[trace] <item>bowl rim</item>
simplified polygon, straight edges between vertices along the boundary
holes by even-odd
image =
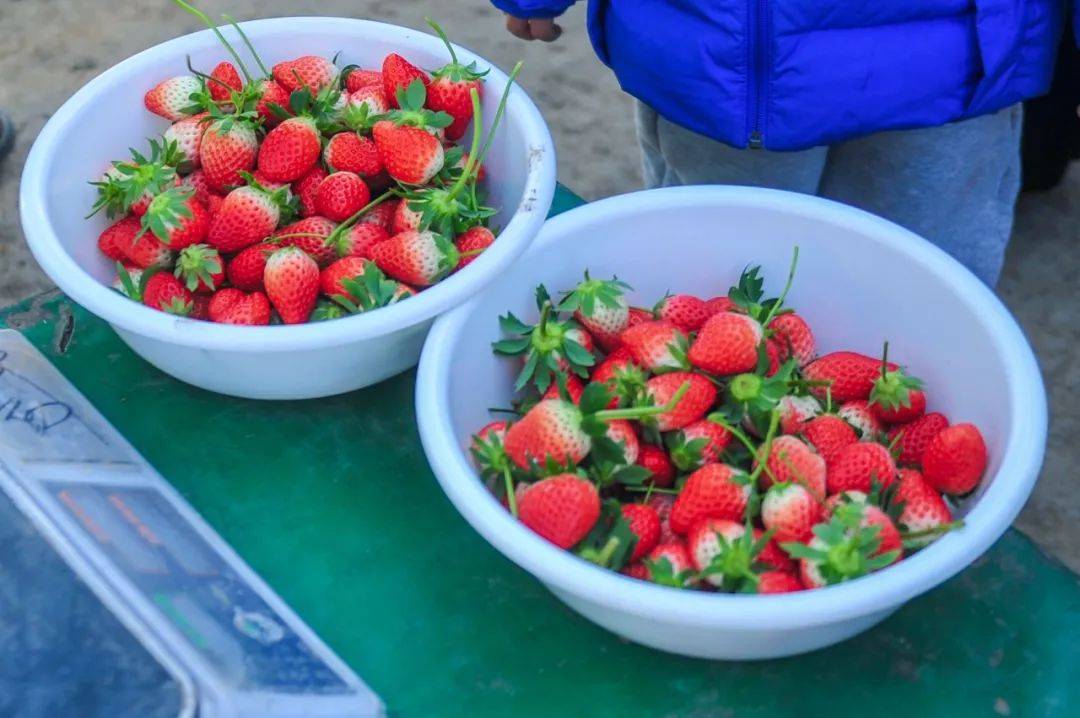
[[[59,149],[59,137],[102,89],[133,77],[146,63],[174,57],[180,61],[194,47],[218,42],[209,29],[187,34],[145,49],[102,72],[73,94],[47,122],[31,148],[21,176],[19,198],[21,223],[29,246],[37,262],[63,292],[91,312],[115,326],[141,336],[179,345],[210,349],[278,352],[320,348],[386,335],[429,320],[476,293],[523,253],[549,211],[556,184],[556,155],[550,132],[536,105],[518,83],[511,89],[503,122],[516,124],[528,149],[527,171],[521,200],[492,246],[464,269],[413,298],[373,312],[322,322],[254,327],[220,324],[167,315],[126,299],[88,273],[64,249],[46,211],[49,170]],[[343,27],[361,37],[375,33],[398,35],[404,48],[414,47],[433,52],[445,51],[442,42],[433,35],[402,26],[362,19],[331,17],[281,17],[240,23],[253,41],[285,32],[332,30],[340,34]],[[488,67],[491,86],[501,88],[509,78],[494,63],[454,43],[459,59]]]
[[[696,208],[704,203],[758,208],[800,214],[858,230],[874,241],[899,249],[952,285],[969,305],[979,307],[1011,378],[1008,389],[1013,411],[1000,466],[984,493],[965,517],[965,529],[945,535],[928,548],[894,566],[861,579],[823,589],[765,596],[705,593],[668,588],[636,580],[586,562],[550,544],[515,520],[483,485],[454,435],[447,396],[454,339],[479,303],[483,293],[435,321],[421,356],[417,382],[416,409],[422,442],[438,481],[459,512],[493,547],[557,591],[622,612],[660,621],[743,630],[795,629],[842,621],[888,610],[955,575],[987,550],[1006,531],[1033,489],[1044,454],[1047,426],[1047,407],[1042,378],[1033,352],[1018,324],[995,294],[957,261],[926,240],[880,217],[830,200],[778,190],[736,186],[689,186],[633,192],[585,205],[549,220],[524,258],[619,214]]]

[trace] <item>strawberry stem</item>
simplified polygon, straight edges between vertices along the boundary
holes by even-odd
[[[240,26],[233,17],[227,14],[223,14],[222,18],[234,28],[239,35],[258,65],[265,77],[271,77],[271,73],[267,69],[258,53],[244,31],[242,30]]]
[[[510,467],[507,463],[503,470],[508,507],[513,517],[517,518],[518,514],[514,483]]]
[[[782,307],[785,300],[793,283],[799,254],[799,248],[796,244],[793,249],[792,258],[786,283],[784,288],[780,296],[773,304],[765,318],[761,323],[763,327],[768,327],[768,325]]]
[[[249,83],[253,81],[252,77],[238,54],[232,46],[226,39],[220,31],[215,23],[203,12],[183,0],[173,0],[176,4],[202,21],[217,37],[222,44],[235,60]]]
[[[771,452],[771,446],[779,424],[779,412],[773,409],[770,414],[770,420],[765,439],[761,447],[758,464],[754,469],[750,475],[751,482],[756,482],[762,472],[767,469],[767,461],[768,457]],[[776,478],[770,471],[769,475],[772,480],[776,482]]]
[[[889,344],[887,340],[884,343],[881,370],[881,376],[882,380],[887,380],[888,350]]]
[[[607,421],[621,419],[633,419],[666,413],[674,410],[690,388],[690,382],[688,381],[682,384],[665,405],[659,406],[644,406],[603,410],[596,412],[593,416],[602,421]]]
[[[963,527],[966,523],[961,519],[918,531],[908,532],[900,532],[901,537],[904,541],[908,541],[945,534],[949,532]]]
[[[448,38],[440,26],[430,17],[425,16],[425,20],[427,23],[436,33],[443,42],[447,49],[451,57],[452,64],[457,65],[459,64],[456,54]]]
[[[495,132],[505,111],[506,106],[511,88],[515,81],[523,66],[523,62],[518,60],[508,77],[508,80],[505,86],[490,129],[480,152],[476,159],[476,163],[480,164],[486,156],[486,154],[494,137]],[[474,118],[477,116],[475,106],[474,108]]]
[[[482,118],[479,94],[475,88],[471,88],[470,92],[473,114],[473,128],[470,149],[464,170],[449,192],[449,199],[453,199],[464,187],[472,176],[479,163],[477,159],[477,153],[481,138],[482,130]]]
[[[637,486],[623,486],[624,491],[639,493],[644,491],[646,495],[643,501],[647,501],[649,497],[652,493],[656,493],[676,495],[680,492],[677,489],[656,487],[652,482],[649,487]]]

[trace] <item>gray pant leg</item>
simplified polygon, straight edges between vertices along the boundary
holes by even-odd
[[[999,278],[1013,222],[1014,207],[1020,184],[1019,146],[1022,112],[1019,104],[998,112],[939,127],[880,133],[831,146],[819,194],[881,215],[929,239],[960,261],[992,288]]]
[[[636,102],[637,131],[643,158],[643,176],[647,188],[693,184],[730,184],[767,187],[811,194],[816,193],[826,163],[827,147],[819,147],[797,152],[770,152],[762,150],[737,149],[678,126],[666,120],[645,104]]]

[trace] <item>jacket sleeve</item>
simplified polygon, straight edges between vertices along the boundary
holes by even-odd
[[[497,8],[513,16],[523,18],[545,18],[558,16],[565,12],[570,6],[574,4],[575,0],[492,0],[492,4]]]

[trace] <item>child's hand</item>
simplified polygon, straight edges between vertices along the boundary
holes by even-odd
[[[524,40],[538,40],[549,42],[553,41],[561,35],[563,29],[555,23],[553,18],[519,18],[508,14],[506,18],[506,26],[508,31],[517,37]]]

